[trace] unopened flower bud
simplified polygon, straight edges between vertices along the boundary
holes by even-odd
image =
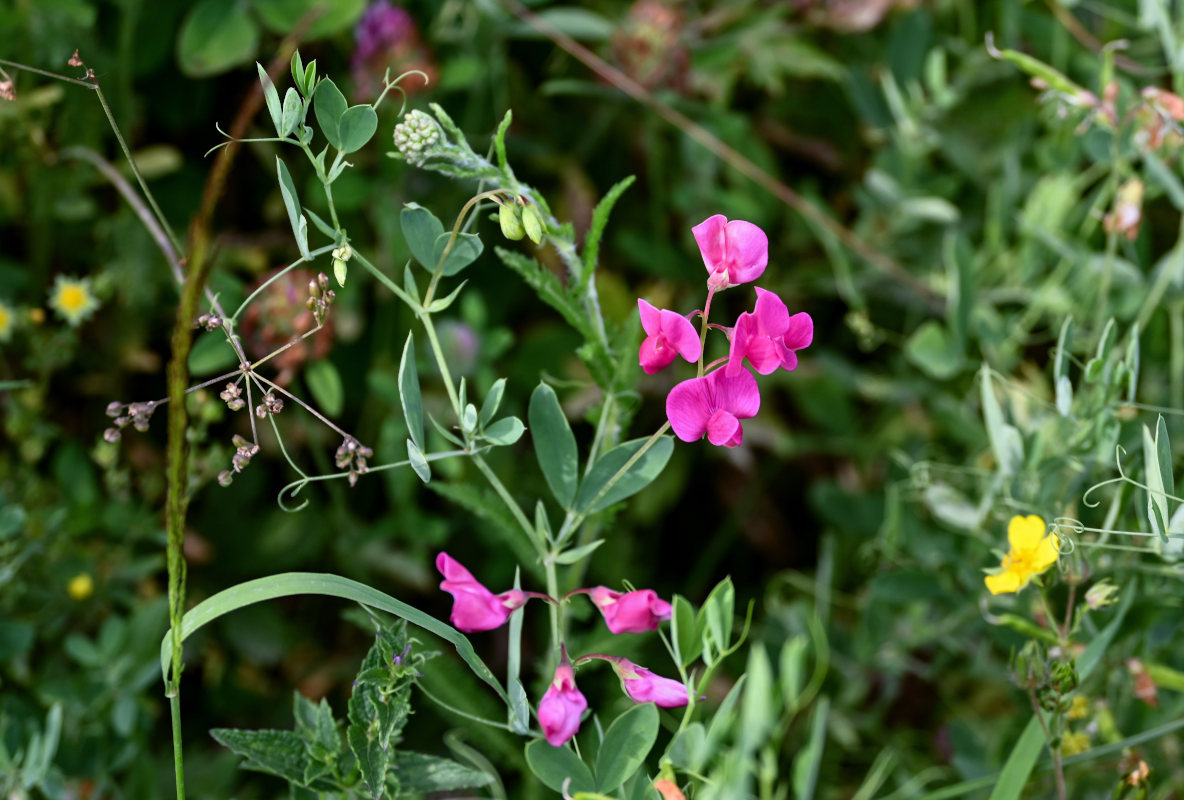
[[[528,238],[537,245],[541,243],[543,233],[542,222],[537,212],[533,206],[527,206],[522,209],[521,215],[522,219],[522,225]]]
[[[107,406],[105,411],[106,415],[112,418],[119,417],[122,410],[122,404],[116,401],[113,401]]]
[[[309,293],[311,298],[320,298],[321,294],[321,288],[319,284],[316,280],[310,280],[308,287]]]
[[[107,428],[104,432],[103,437],[106,442],[114,444],[120,440],[121,434],[117,428]]]
[[[1050,673],[1050,683],[1053,689],[1063,696],[1071,692],[1078,686],[1078,674],[1072,661],[1058,661],[1053,664]]]
[[[340,259],[334,259],[332,263],[335,277],[339,285],[343,287],[345,283],[347,275],[347,266],[345,261]]]
[[[499,206],[499,222],[503,235],[508,239],[516,241],[522,239],[525,235],[525,230],[522,222],[519,217],[518,206],[512,203],[506,203]]]
[[[217,477],[217,481],[221,487],[228,487],[233,481],[233,474],[228,470],[222,470]]]
[[[1116,602],[1119,591],[1119,587],[1107,578],[1097,582],[1086,591],[1085,598],[1088,607],[1092,610],[1097,610],[1111,605]]]

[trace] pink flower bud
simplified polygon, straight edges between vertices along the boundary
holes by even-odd
[[[525,603],[527,596],[521,590],[510,590],[499,595],[495,595],[475,579],[469,571],[443,551],[436,558],[436,566],[445,579],[439,586],[455,598],[450,619],[456,629],[467,633],[491,630],[499,627],[506,622],[510,613]]]
[[[670,604],[659,598],[653,590],[638,590],[625,593],[621,593],[611,590],[604,586],[597,586],[589,591],[590,598],[603,614],[608,628],[613,634],[628,633],[643,633],[657,630],[661,621],[670,619],[672,611]]]
[[[622,682],[623,689],[636,703],[652,702],[659,707],[672,708],[685,706],[688,702],[688,693],[686,687],[678,681],[658,676],[647,669],[637,666],[624,657],[614,661],[614,668]]]
[[[551,684],[538,705],[538,719],[547,740],[553,746],[561,746],[577,733],[582,713],[587,709],[587,701],[580,691],[576,688],[574,680],[574,671],[564,658],[563,662],[557,667]]]

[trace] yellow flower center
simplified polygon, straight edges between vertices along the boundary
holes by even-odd
[[[58,302],[63,311],[68,312],[76,312],[84,309],[88,304],[89,296],[85,288],[79,285],[64,285],[61,290],[58,297]]]

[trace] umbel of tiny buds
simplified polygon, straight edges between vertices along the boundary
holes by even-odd
[[[373,456],[372,449],[363,445],[357,440],[350,436],[346,436],[336,452],[335,457],[336,466],[340,469],[348,469],[349,473],[348,481],[352,488],[356,484],[358,476],[369,472],[367,459]]]
[[[429,115],[417,109],[408,112],[401,123],[395,126],[393,137],[394,145],[407,161],[414,166],[422,165],[429,155],[428,151],[441,137],[441,130],[438,123]]]
[[[229,410],[234,411],[241,410],[246,404],[241,395],[241,390],[238,384],[232,382],[227,384],[224,390],[218,396],[226,403]]]

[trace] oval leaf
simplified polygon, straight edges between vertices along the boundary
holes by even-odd
[[[182,72],[191,77],[203,77],[223,72],[233,66],[250,61],[255,55],[259,41],[259,32],[245,5],[234,0],[203,0],[192,7],[183,24],[177,40],[177,59]]]
[[[545,384],[541,384],[532,392],[528,409],[528,422],[537,459],[548,485],[559,504],[565,509],[571,509],[578,485],[578,453],[574,435],[553,389]]]
[[[288,88],[283,102],[281,123],[279,133],[282,138],[289,136],[296,128],[299,122],[303,104],[298,92],[293,88]]]
[[[335,148],[342,149],[342,142],[340,134],[340,121],[347,108],[347,102],[344,96],[332,80],[325,78],[318,86],[314,94],[314,111],[318,124],[326,138]]]
[[[638,452],[649,439],[636,439],[622,444],[604,454],[596,463],[583,482],[575,506],[575,510],[595,513],[634,494],[647,486],[662,472],[673,451],[672,437],[663,436],[638,459],[629,468],[619,479],[613,480],[622,467]]]
[[[455,275],[477,259],[483,251],[483,245],[479,237],[473,234],[459,233],[443,265],[442,273],[445,277]],[[439,263],[451,234],[443,233],[437,239],[434,246],[432,269]]]
[[[341,115],[338,125],[341,144],[339,148],[342,152],[348,153],[356,151],[369,142],[377,130],[378,120],[375,110],[370,105],[358,105],[349,108]]]
[[[437,258],[435,247],[435,242],[444,231],[443,224],[427,209],[415,203],[407,203],[401,213],[400,220],[405,240],[412,255],[419,264],[430,272],[434,270]]]
[[[598,751],[595,772],[598,792],[613,792],[640,767],[656,741],[659,725],[659,717],[656,706],[652,703],[645,703],[633,707],[626,711],[611,724]]]
[[[558,792],[565,790],[569,793],[595,790],[595,784],[590,770],[571,749],[564,747],[555,747],[541,739],[530,742],[525,749],[526,761],[532,772],[549,788]],[[569,777],[570,783],[565,784]]]
[[[511,416],[499,420],[491,424],[484,430],[483,435],[486,440],[497,445],[512,445],[520,439],[525,430],[523,423],[517,417]]]

